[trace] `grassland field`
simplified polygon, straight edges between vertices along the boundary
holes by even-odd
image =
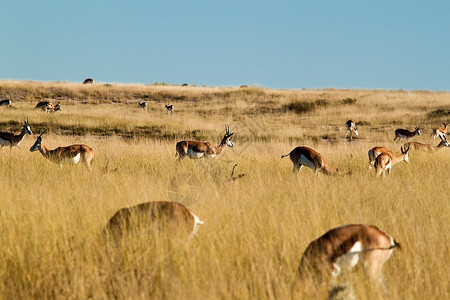
[[[414,141],[438,145],[431,135],[432,129],[450,120],[450,92],[322,89],[318,90],[274,90],[257,87],[250,88],[105,84],[86,85],[63,82],[36,82],[0,81],[0,98],[12,99],[11,107],[0,107],[0,131],[20,133],[22,120],[28,118],[33,136],[27,135],[20,145],[22,149],[5,147],[0,154],[0,299],[312,299],[326,299],[327,288],[311,286],[306,292],[297,285],[296,272],[301,255],[308,244],[331,228],[348,223],[373,224],[386,231],[402,244],[402,250],[395,251],[383,270],[390,299],[450,299],[449,254],[449,211],[448,178],[450,167],[450,147],[433,154],[410,152],[410,164],[402,163],[393,166],[392,174],[385,179],[375,178],[373,169],[369,171],[367,151],[375,146],[384,146],[399,154],[403,142],[393,142],[395,129],[421,127],[422,135],[414,137]],[[155,241],[144,235],[131,236],[118,246],[104,240],[100,234],[109,218],[120,208],[148,201],[170,200],[170,181],[181,174],[193,174],[200,186],[193,192],[186,186],[179,193],[193,196],[196,201],[188,207],[205,221],[195,238],[187,242],[178,242],[165,237]],[[42,142],[50,149],[77,143],[87,144],[95,150],[92,171],[80,166],[59,166],[48,161],[38,152],[29,151],[37,136],[45,130]],[[224,124],[230,124],[235,147],[227,149],[215,159],[175,161],[175,143],[182,139],[194,139],[219,143],[224,133]],[[342,177],[314,176],[314,172],[305,168],[299,173],[293,173],[289,158],[280,159],[298,145],[309,146],[322,154],[329,165],[351,175]],[[379,299],[385,297],[372,289],[361,269],[340,278],[351,283],[358,299]],[[62,111],[49,115],[33,108],[41,100],[61,101]],[[360,136],[350,141],[344,139],[345,123],[350,118],[358,124]],[[233,184],[227,180],[235,163],[237,172],[247,174]],[[143,112],[136,104],[147,100],[148,110]],[[164,103],[176,107],[171,115],[167,114]]]

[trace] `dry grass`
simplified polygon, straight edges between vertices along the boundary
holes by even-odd
[[[376,145],[384,145],[399,154],[402,143],[393,143],[393,130],[399,126],[412,129],[415,124],[423,125],[423,134],[415,140],[432,144],[431,128],[447,120],[439,114],[430,120],[429,113],[440,109],[446,112],[450,106],[450,93],[350,90],[323,90],[277,91],[255,87],[247,89],[164,86],[87,85],[65,83],[0,82],[0,96],[15,95],[12,108],[1,108],[0,130],[20,131],[18,122],[28,116],[34,133],[49,129],[42,142],[50,148],[82,142],[96,150],[92,172],[80,166],[57,166],[44,159],[40,153],[27,151],[35,139],[27,135],[21,145],[23,150],[5,148],[0,154],[1,191],[0,224],[3,230],[0,240],[0,298],[127,299],[203,299],[208,298],[309,299],[296,283],[296,271],[302,252],[310,242],[332,227],[348,223],[373,224],[388,232],[402,244],[402,250],[394,252],[384,269],[391,299],[449,299],[448,250],[449,212],[446,180],[450,166],[449,148],[434,154],[411,153],[409,164],[401,163],[395,166],[389,178],[377,180],[368,169],[367,150]],[[196,174],[201,186],[201,195],[191,208],[204,222],[196,238],[187,243],[166,239],[150,240],[149,236],[133,236],[117,245],[104,240],[100,234],[109,217],[119,208],[147,201],[168,200],[168,182],[182,173]],[[175,161],[175,142],[181,138],[197,138],[219,143],[224,123],[231,123],[236,147],[209,161]],[[331,167],[353,172],[353,176],[339,177],[314,176],[312,171],[305,169],[299,174],[293,174],[291,161],[279,157],[300,144],[312,147],[324,155]],[[32,109],[40,94],[56,100],[55,89],[64,96],[62,113],[50,115]],[[359,300],[378,298],[360,271],[346,276]],[[283,108],[291,102],[326,100],[309,112],[297,114]],[[361,137],[351,142],[344,141],[344,123],[350,118],[363,124],[359,126]],[[227,180],[234,163],[238,163],[237,172],[247,175],[231,184]],[[176,106],[173,115],[167,115],[163,106],[168,101]],[[149,111],[143,112],[137,106],[137,101],[149,101]],[[82,102],[79,98],[87,90],[97,98]],[[326,298],[327,289],[314,290],[314,298]],[[122,98],[112,105],[110,99],[117,93]],[[357,99],[352,105],[343,103],[346,98]],[[168,97],[157,100],[155,95],[163,92]]]

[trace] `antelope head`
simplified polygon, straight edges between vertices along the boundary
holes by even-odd
[[[226,141],[226,145],[230,147],[234,147],[234,143],[232,142],[231,137],[234,133],[235,132],[230,133],[229,126],[230,125],[225,124],[225,130],[226,132],[223,138],[223,141],[227,140]]]
[[[38,137],[36,141],[30,149],[31,153],[32,152],[39,150],[39,149],[41,145],[42,139],[42,135],[47,131],[45,131],[41,133]]]
[[[417,135],[421,135],[420,130],[420,126],[416,126],[414,127],[416,132],[417,132]]]
[[[22,125],[25,130],[25,133],[31,135],[32,135],[32,132],[29,126],[28,119],[28,117],[26,121],[25,119],[23,124],[24,125]]]
[[[409,157],[408,153],[410,149],[410,146],[409,143],[407,147],[401,147],[401,151],[403,155],[404,154],[405,155],[404,160],[405,162],[409,163]]]

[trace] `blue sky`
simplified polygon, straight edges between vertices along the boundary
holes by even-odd
[[[79,82],[90,76],[98,82],[145,83],[162,82],[217,86],[257,85],[272,88],[357,88],[450,90],[450,1],[319,1],[166,1],[45,1],[0,0],[0,79]]]

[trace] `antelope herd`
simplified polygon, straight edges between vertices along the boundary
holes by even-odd
[[[351,270],[361,261],[365,271],[374,282],[384,288],[381,269],[396,248],[401,247],[391,236],[374,226],[359,224],[350,224],[334,228],[309,244],[302,255],[298,269],[298,276],[301,282],[309,278],[316,282],[334,282],[341,273]],[[126,207],[119,210],[110,218],[105,229],[108,234],[119,236],[132,229],[136,222],[145,227],[157,226],[158,230],[166,231],[168,227],[187,237],[191,237],[196,234],[203,221],[182,204],[164,201],[142,203],[132,207]],[[382,146],[373,147],[368,153],[370,169],[374,165],[376,177],[391,173],[392,166],[402,161],[409,162],[409,152],[413,150],[434,153],[445,147],[450,147],[450,143],[446,139],[448,124],[443,122],[445,128],[435,128],[432,133],[434,138],[439,137],[442,141],[436,146],[414,142],[407,142],[401,149],[401,154],[397,155],[392,151]],[[94,156],[94,149],[81,143],[49,150],[42,142],[44,131],[37,138],[30,150],[32,152],[39,151],[46,159],[60,165],[83,163],[89,170]],[[230,131],[229,125],[225,125],[225,133],[217,146],[209,142],[193,140],[183,140],[176,143],[176,156],[179,162],[186,157],[193,159],[213,158],[222,153],[228,147],[234,147],[231,137],[235,133]],[[339,174],[337,170],[331,169],[321,154],[309,147],[299,146],[280,158],[289,157],[293,164],[293,170],[298,172],[305,166],[313,170],[317,176],[319,172],[329,176]],[[17,147],[21,149],[19,145],[26,135],[33,135],[27,120],[23,122],[20,134],[0,132],[0,142],[1,150],[4,146]],[[409,140],[420,133],[420,127],[416,126],[414,132],[403,129],[395,130],[395,141],[405,139]],[[60,102],[54,106],[50,101],[40,101],[35,108],[48,112],[53,112],[61,110]],[[348,120],[345,124],[346,129],[345,140],[349,134],[351,140],[354,134],[359,137],[358,129],[352,120]],[[233,168],[229,182],[242,178],[245,174],[234,175],[236,164]],[[147,110],[147,102],[139,102],[139,108]],[[173,111],[173,105],[164,105],[169,114]],[[88,78],[82,83],[87,84],[93,84],[95,80]]]

